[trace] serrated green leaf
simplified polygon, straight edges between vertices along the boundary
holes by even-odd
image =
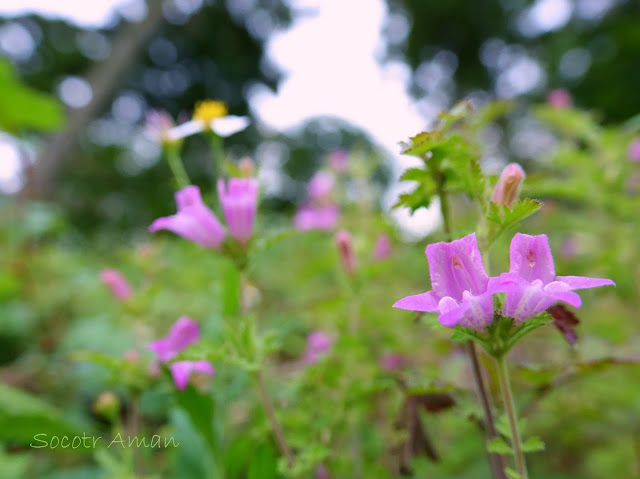
[[[536,452],[545,450],[545,444],[538,436],[534,436],[527,439],[522,445],[522,450],[525,452]]]
[[[513,454],[513,449],[500,437],[496,437],[491,440],[487,442],[486,446],[488,453],[494,453],[504,455],[508,455]]]
[[[507,467],[506,469],[505,467],[505,472],[508,478],[509,479],[524,479],[517,471],[511,468]]]
[[[400,178],[401,181],[424,181],[426,178],[431,179],[431,172],[425,169],[421,168],[413,167],[415,168],[410,168],[404,171]]]
[[[511,209],[493,202],[489,203],[489,206],[486,218],[491,225],[487,243],[490,247],[498,237],[504,232],[537,211],[542,206],[542,202],[528,198],[516,201]]]
[[[440,132],[436,131],[428,132],[424,131],[410,138],[408,142],[401,143],[402,150],[401,153],[406,155],[415,156],[424,159],[424,155],[446,141],[442,136]]]

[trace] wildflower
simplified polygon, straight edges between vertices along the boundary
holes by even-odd
[[[101,281],[110,289],[111,293],[117,300],[124,301],[128,299],[132,296],[132,289],[124,276],[116,270],[112,269],[105,269],[101,271],[100,276]]]
[[[374,250],[373,255],[375,261],[382,261],[388,257],[391,253],[391,242],[388,235],[382,232],[378,237],[374,246]]]
[[[210,100],[198,102],[195,108],[192,119],[173,128],[168,133],[168,138],[173,141],[207,130],[211,130],[221,137],[227,137],[242,130],[246,129],[250,122],[247,117],[228,115],[228,111],[226,106],[223,102]]]
[[[293,220],[294,228],[301,231],[318,230],[331,231],[336,227],[339,219],[340,213],[339,209],[337,205],[318,206],[308,203],[301,206],[296,213]]]
[[[150,110],[146,115],[146,119],[144,129],[145,134],[153,140],[162,144],[166,144],[175,141],[171,139],[169,133],[175,126],[175,122],[169,113],[163,110]]]
[[[328,198],[334,185],[334,180],[333,176],[325,172],[317,172],[311,179],[308,184],[308,196],[311,201],[316,202],[321,202]]]
[[[347,274],[351,276],[355,274],[357,266],[357,262],[353,246],[353,241],[351,235],[345,230],[341,230],[336,233],[335,238],[336,245],[337,245],[342,265]]]
[[[612,280],[608,279],[573,276],[556,276],[553,259],[546,235],[533,236],[517,233],[512,240],[510,248],[510,271],[490,280],[488,289],[493,292],[507,292],[503,311],[503,315],[514,319],[519,323],[540,313],[559,301],[567,303],[577,308],[581,307],[581,298],[572,290],[591,288],[615,284]]]
[[[347,150],[343,149],[337,149],[330,154],[329,159],[329,164],[332,169],[337,172],[340,172],[345,170],[348,164],[348,154]]]
[[[317,362],[319,358],[331,348],[333,341],[330,337],[323,333],[318,331],[316,331],[309,334],[307,338],[307,347],[302,360],[304,364],[312,364]]]
[[[410,363],[409,359],[405,356],[401,354],[395,353],[388,353],[383,356],[380,361],[381,367],[387,371],[393,371],[403,369],[407,367]]]
[[[167,336],[153,342],[148,345],[148,349],[156,353],[158,361],[162,362],[166,362],[174,358],[177,354],[188,346],[195,343],[199,340],[199,327],[198,323],[189,317],[183,316],[177,320],[171,328]]]
[[[236,240],[245,245],[251,236],[257,208],[258,190],[258,185],[257,180],[250,178],[231,178],[226,185],[224,179],[219,179],[217,184],[219,198],[230,233]]]
[[[629,145],[627,152],[629,160],[635,162],[640,162],[640,138],[635,138]]]
[[[504,168],[499,179],[492,196],[491,201],[504,206],[511,208],[518,195],[520,187],[525,177],[525,173],[521,167],[515,163],[511,163]]]
[[[154,232],[160,229],[166,229],[208,248],[219,249],[226,235],[225,229],[214,214],[202,201],[199,188],[195,186],[188,186],[175,193],[178,212],[174,215],[157,219],[149,226],[149,231]]]
[[[172,375],[172,377],[176,386],[179,390],[184,390],[188,383],[190,377],[193,372],[199,372],[211,376],[215,374],[215,369],[209,361],[203,360],[197,361],[177,361],[169,365],[169,369]]]
[[[484,330],[493,320],[493,307],[491,293],[486,290],[489,279],[484,269],[475,234],[473,233],[460,239],[448,243],[442,242],[428,245],[426,251],[433,290],[420,294],[406,297],[395,303],[393,307],[414,311],[439,313],[438,321],[448,327],[458,325],[477,330]]]
[[[552,106],[558,109],[562,109],[570,107],[572,103],[572,99],[570,94],[567,90],[562,88],[550,90],[546,98],[547,103]]]

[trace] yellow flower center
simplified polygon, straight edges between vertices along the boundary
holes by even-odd
[[[224,117],[228,115],[228,111],[224,102],[211,100],[204,100],[206,101],[201,101],[196,104],[193,115],[193,119],[201,121],[208,126],[213,119]]]

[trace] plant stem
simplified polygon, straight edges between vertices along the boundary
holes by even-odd
[[[212,131],[211,130],[208,134],[210,140],[212,160],[212,179],[215,188],[217,181],[221,174],[223,166],[224,156],[223,143],[222,138]]]
[[[480,398],[485,418],[486,434],[488,441],[498,436],[491,404],[482,373],[479,361],[477,350],[474,342],[470,340],[466,342],[467,352],[471,363],[471,367],[477,391]],[[504,459],[502,455],[495,453],[489,453],[490,464],[492,471],[492,476],[496,479],[506,479]]]
[[[166,151],[167,158],[168,164],[177,183],[180,189],[192,184],[185,169],[176,146],[169,146]]]
[[[466,341],[466,347],[470,362],[474,380],[477,392],[480,397],[485,419],[486,435],[489,440],[497,437],[497,433],[490,400],[482,373],[475,344],[472,340]],[[440,207],[443,220],[443,227],[446,240],[451,242],[452,238],[452,233],[450,221],[450,213],[447,195],[443,187],[443,179],[438,179],[437,193],[440,201]],[[506,475],[504,471],[504,460],[502,456],[496,453],[489,453],[489,458],[493,479],[506,479]]]
[[[521,437],[519,431],[517,420],[517,415],[514,401],[511,389],[508,370],[506,363],[505,356],[502,355],[495,359],[498,365],[499,379],[505,407],[508,417],[511,431],[512,441],[512,446],[514,453],[514,457],[517,471],[522,479],[528,479],[528,475],[524,455],[522,449]]]
[[[281,427],[276,417],[273,404],[267,392],[261,370],[256,375],[262,402],[269,421],[278,446],[282,454],[286,457],[289,467],[293,466],[295,460],[292,451],[285,438]]]

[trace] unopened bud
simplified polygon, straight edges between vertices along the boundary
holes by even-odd
[[[504,168],[499,179],[492,196],[491,201],[510,208],[512,207],[518,195],[520,187],[526,175],[523,169],[517,163],[511,163]]]
[[[335,238],[343,268],[352,277],[355,273],[357,267],[355,253],[353,247],[353,241],[351,235],[345,230],[341,230],[336,233]]]
[[[93,409],[96,414],[113,422],[118,417],[120,410],[120,402],[118,397],[111,392],[102,392],[96,399],[93,405]]]
[[[570,93],[566,90],[561,88],[560,88],[549,91],[546,100],[549,105],[559,109],[569,108],[572,103],[572,99]]]
[[[386,259],[391,253],[391,242],[388,235],[383,233],[378,236],[375,244],[373,256],[375,261],[382,261]]]

